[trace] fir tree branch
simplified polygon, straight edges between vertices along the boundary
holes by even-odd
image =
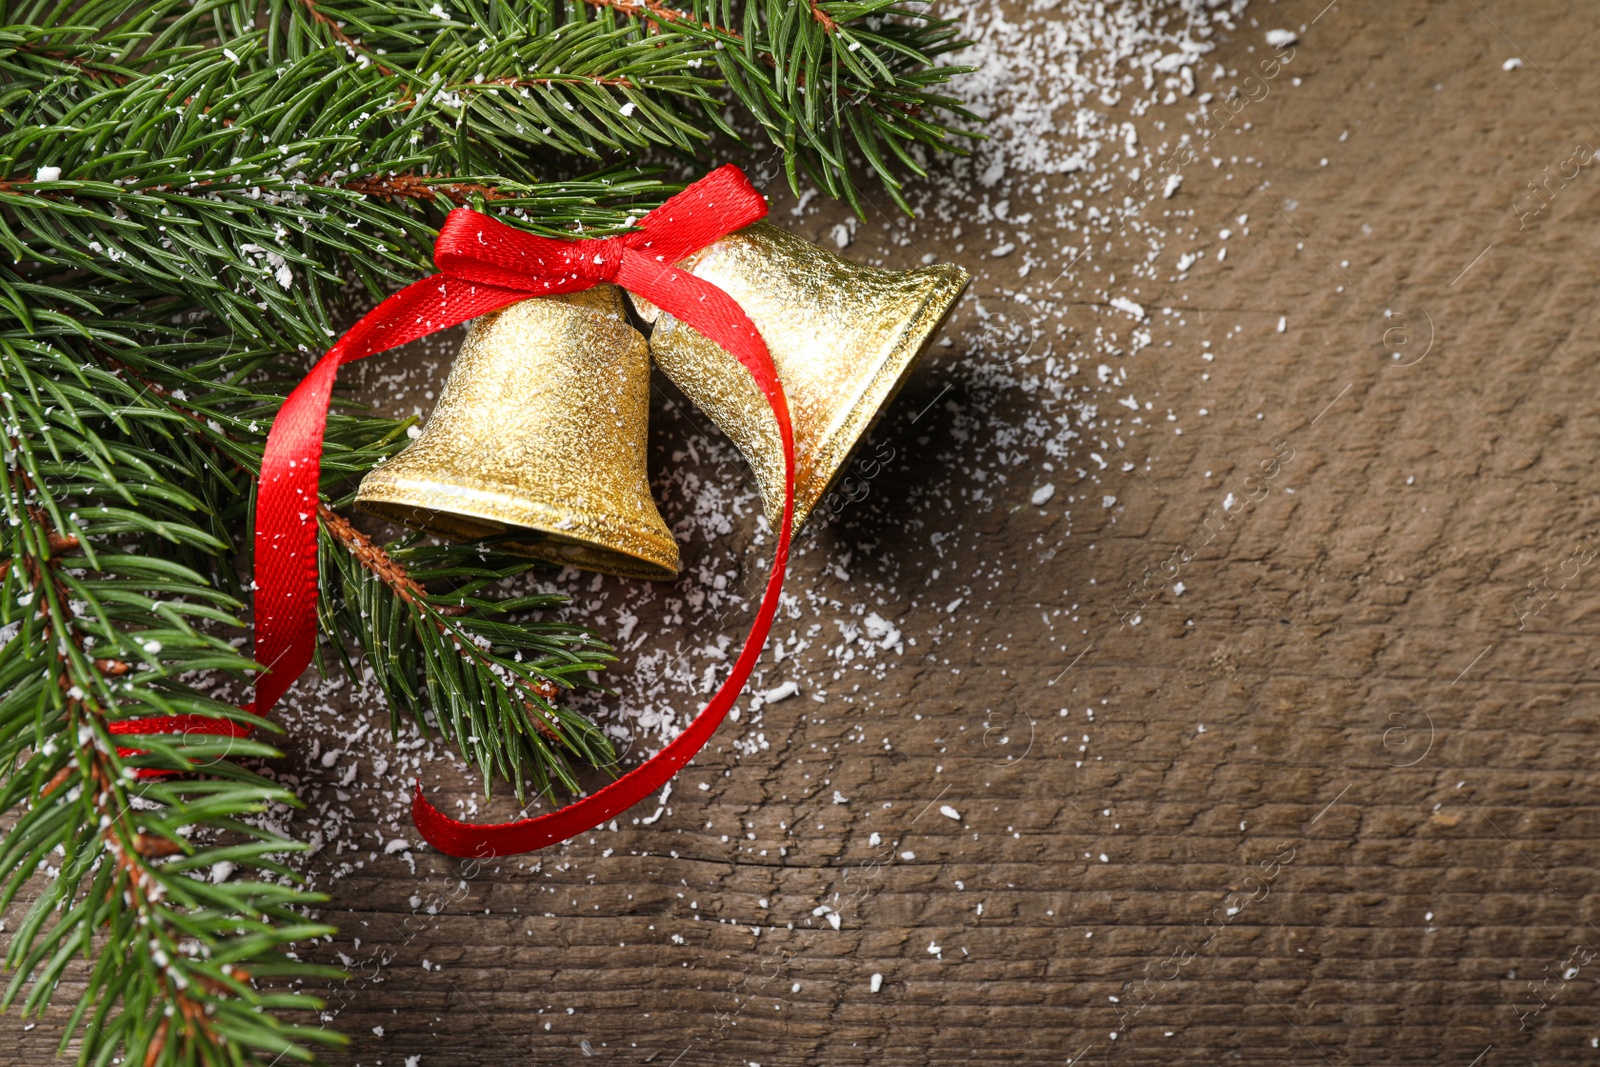
[[[532,60],[521,42],[635,30],[625,40],[655,49],[656,70],[672,70],[685,95],[658,129],[687,122],[701,137],[738,135],[721,113],[731,97],[785,156],[790,183],[797,188],[802,170],[830,195],[847,197],[860,211],[851,149],[908,213],[896,167],[924,174],[920,151],[963,153],[960,140],[979,135],[956,124],[978,122],[975,116],[937,88],[972,68],[938,65],[941,57],[965,47],[949,20],[936,19],[917,6],[899,1],[755,0],[735,6],[728,0],[687,0],[679,6],[660,0],[577,0],[571,3],[534,3],[515,16],[501,4],[462,4],[474,12],[461,23],[447,19],[427,48],[417,27],[427,20],[420,7],[380,5],[368,0],[317,0],[318,16],[295,28],[308,40],[345,43],[362,50],[361,63],[379,53],[400,79],[437,76],[436,61],[450,51],[455,35],[470,22],[527,67]],[[601,124],[578,122],[561,146],[563,151],[603,151],[625,134],[604,128],[606,112],[602,104],[591,112]],[[525,72],[475,60],[473,79],[454,79],[454,91],[469,91],[471,80],[487,84],[527,77]],[[696,150],[692,141],[661,141],[685,153]],[[639,100],[637,94],[621,93],[611,107]],[[540,121],[564,117],[544,108]],[[348,32],[351,26],[361,26],[359,39]]]
[[[549,797],[557,782],[569,790],[578,789],[577,764],[608,767],[615,763],[614,750],[602,731],[587,717],[556,703],[562,688],[597,688],[589,676],[613,660],[609,646],[591,631],[559,623],[512,625],[495,618],[526,610],[559,607],[567,601],[559,596],[488,597],[484,591],[528,569],[527,561],[493,556],[476,547],[379,546],[324,504],[318,509],[324,533],[323,573],[339,578],[338,593],[322,600],[324,630],[349,637],[359,645],[395,715],[407,711],[424,729],[437,728],[461,745],[480,765],[487,794],[496,775],[510,780],[520,800],[530,787]],[[449,592],[429,594],[426,581],[448,582]],[[397,628],[414,639],[401,647],[393,641]],[[379,579],[379,587],[361,580],[363,571]]]
[[[126,762],[109,727],[118,720],[152,713],[252,719],[177,682],[178,675],[203,668],[242,675],[249,665],[222,641],[198,632],[187,618],[226,621],[226,600],[207,590],[198,576],[116,550],[120,528],[203,539],[157,520],[159,485],[128,487],[154,515],[108,515],[110,508],[76,508],[65,517],[49,486],[60,459],[40,455],[31,440],[17,434],[6,440],[8,463],[0,468],[0,507],[12,520],[6,540],[11,565],[0,586],[0,709],[0,812],[25,806],[0,847],[0,910],[12,905],[37,867],[49,877],[9,945],[5,963],[17,972],[0,1000],[0,1008],[22,1000],[24,1012],[43,1012],[74,956],[89,958],[87,993],[71,1015],[83,1025],[81,1060],[102,1062],[119,1050],[150,1064],[184,1063],[203,1051],[227,1047],[306,1059],[310,1042],[327,1045],[337,1039],[259,1012],[309,1010],[312,998],[257,988],[254,979],[325,977],[335,972],[298,963],[283,952],[291,942],[328,932],[302,918],[301,909],[321,898],[276,884],[292,874],[272,854],[295,850],[295,845],[242,819],[293,798],[224,758],[276,755],[270,747],[240,738],[138,738],[147,754]],[[212,885],[195,877],[224,861],[257,868],[275,880]],[[133,768],[189,769],[202,760],[209,779],[139,785]],[[65,458],[89,442],[57,423],[49,451]],[[7,389],[0,397],[7,425],[19,425],[30,401]],[[20,389],[15,363],[0,363],[0,383]],[[195,831],[225,836],[201,845]],[[95,942],[103,937],[112,943],[96,957]],[[59,851],[60,868],[45,865]]]
[[[318,503],[318,517],[324,529],[334,541],[349,552],[361,566],[382,581],[397,596],[409,605],[427,605],[428,592],[410,577],[409,573],[386,552],[354,527],[349,521],[323,503]],[[439,614],[465,614],[465,610],[453,606],[439,609]]]
[[[743,5],[742,33],[731,29],[736,11],[730,0],[689,0],[686,10],[658,0],[583,0],[593,7],[650,23],[660,36],[683,37],[710,44],[710,53],[738,102],[761,126],[772,143],[784,151],[790,184],[798,194],[802,169],[831,196],[846,198],[861,212],[847,148],[853,147],[897,204],[910,213],[899,178],[885,154],[911,173],[926,174],[915,149],[964,154],[958,139],[982,135],[948,124],[952,120],[976,122],[978,118],[953,98],[932,90],[973,68],[937,65],[938,58],[967,46],[956,35],[953,20],[940,20],[897,0],[869,0],[849,3],[808,0],[804,9],[790,0],[751,0]],[[809,11],[810,18],[794,17],[798,10]]]

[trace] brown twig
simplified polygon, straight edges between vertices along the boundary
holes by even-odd
[[[53,556],[68,554],[80,546],[80,539],[74,535],[64,535],[52,530],[47,535],[47,544]]]
[[[403,565],[326,504],[318,502],[318,517],[329,533],[354,556],[363,567],[383,581],[396,595],[423,614],[438,616],[431,621],[439,633],[449,636],[454,631],[445,618],[465,616],[470,609],[463,606],[441,606],[430,603],[426,590],[411,577]],[[562,735],[549,720],[548,713],[531,702],[523,701],[530,723],[550,740],[563,740]],[[493,665],[470,640],[455,640],[452,644],[463,657],[486,668]],[[550,680],[542,679],[528,686],[534,694],[550,702],[560,691]]]
[[[326,188],[341,188],[386,201],[410,199],[432,201],[440,194],[458,206],[469,204],[476,195],[489,202],[514,198],[513,194],[505,193],[490,185],[442,180],[448,176],[427,177],[411,174],[389,174],[338,181],[326,176],[309,183]],[[62,194],[35,189],[39,182],[0,179],[0,193],[24,193],[50,200],[62,200]],[[164,193],[180,188],[168,182],[158,182],[143,186],[126,188],[129,193]],[[127,371],[127,366],[105,356],[113,370]],[[204,189],[214,184],[206,179],[184,187]],[[185,411],[192,416],[204,422],[204,417]],[[151,384],[140,378],[142,384]],[[167,396],[163,389],[159,395]]]
[[[667,6],[659,0],[584,0],[593,7],[613,10],[627,17],[645,17],[656,23],[678,23],[694,21],[688,13]],[[810,13],[823,27],[825,32],[831,34],[838,30],[839,25],[820,5],[819,0],[809,0]],[[734,41],[745,41],[744,36],[735,30],[702,20],[698,25],[702,29],[725,37]],[[776,66],[776,59],[769,53],[764,53],[761,58],[769,66]]]
[[[170,839],[141,833],[135,836],[132,849],[141,856],[148,858],[158,858],[184,853],[183,845]]]
[[[669,22],[691,21],[690,16],[685,12],[669,7],[657,0],[585,0],[592,6],[616,11],[628,17],[646,16],[658,21]],[[701,22],[702,28],[731,34],[732,31],[724,30],[711,23]]]
[[[404,199],[433,200],[441,193],[455,204],[464,205],[470,202],[473,196],[481,196],[486,202],[512,198],[494,187],[475,183],[455,183],[409,174],[398,174],[352,179],[343,183],[343,188],[368,196],[388,201]]]
[[[678,21],[688,19],[686,13],[667,7],[658,0],[586,0],[592,6],[611,9],[630,17],[645,14],[668,21]]]
[[[74,768],[70,765],[61,768],[42,789],[40,795],[41,799],[60,787],[66,780],[72,776]]]
[[[519,88],[527,86],[543,86],[563,84],[592,84],[604,86],[630,88],[637,84],[626,77],[607,77],[596,75],[564,75],[562,76],[525,78],[508,77],[492,79],[453,86],[454,89],[469,89],[489,85],[497,85],[512,88]]]
[[[414,606],[428,606],[428,594],[422,586],[411,578],[404,566],[325,503],[318,502],[318,517],[330,534],[355,556],[358,562],[392,589],[402,600]],[[450,612],[463,613],[457,608],[433,608],[443,614]]]
[[[166,1037],[169,1027],[170,1017],[163,1017],[149,1045],[144,1061],[144,1067],[155,1067],[165,1047]]]

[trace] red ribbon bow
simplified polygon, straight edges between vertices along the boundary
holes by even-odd
[[[737,167],[728,164],[702,178],[641,219],[637,232],[604,239],[559,240],[533,235],[466,208],[450,212],[436,242],[435,261],[441,273],[416,282],[383,301],[340,338],[288,397],[269,431],[258,490],[255,537],[255,656],[267,669],[258,679],[252,711],[265,715],[312,661],[317,641],[319,475],[324,433],[334,381],[342,365],[401,345],[530,297],[582,291],[612,281],[690,324],[739,359],[766,397],[778,423],[786,461],[786,502],[769,580],[749,635],[729,676],[689,726],[656,756],[589,796],[543,816],[496,825],[475,825],[453,820],[427,802],[418,783],[411,814],[427,842],[448,855],[486,857],[527,852],[570,838],[613,818],[660,788],[705,745],[739,695],[764,645],[778,604],[789,548],[794,502],[794,444],[786,400],[761,334],[734,300],[720,289],[673,264],[766,214],[766,202]],[[121,721],[111,728],[118,733],[192,732],[243,735],[249,727],[194,715]]]

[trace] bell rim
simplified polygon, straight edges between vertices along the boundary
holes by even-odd
[[[382,468],[376,469],[363,481],[354,504],[360,509],[409,528],[459,541],[464,539],[447,531],[451,520],[477,520],[499,528],[507,536],[526,530],[540,535],[539,540],[499,542],[494,547],[509,554],[621,577],[658,581],[674,580],[679,573],[680,549],[663,523],[657,532],[608,514],[517,499],[514,508],[493,509],[492,502],[506,499],[502,493],[433,482],[409,485],[406,479],[382,478]],[[584,553],[560,552],[554,545],[583,549]],[[448,503],[441,500],[442,492],[451,495]],[[491,531],[477,536],[499,536]],[[513,509],[517,518],[506,516]]]

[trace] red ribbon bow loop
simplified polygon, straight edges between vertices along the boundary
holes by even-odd
[[[530,851],[574,836],[605,822],[661,788],[709,739],[740,693],[762,650],[775,615],[787,560],[793,515],[794,443],[786,400],[761,334],[734,300],[721,290],[673,264],[766,214],[765,200],[736,166],[726,165],[702,178],[641,219],[638,231],[603,239],[561,240],[534,235],[467,208],[450,212],[435,244],[435,262],[441,273],[411,284],[382,302],[339,339],[288,397],[268,433],[257,497],[255,539],[255,655],[264,668],[251,710],[264,716],[312,661],[317,641],[319,475],[324,434],[335,377],[341,365],[382,352],[531,297],[577,292],[612,281],[688,323],[734,355],[753,375],[777,419],[786,461],[786,503],[769,579],[749,635],[728,678],[686,729],[657,755],[593,794],[541,817],[479,827],[446,817],[426,801],[418,783],[412,818],[429,844],[450,855],[487,857]],[[180,716],[117,722],[112,730],[126,734],[173,732],[238,733],[238,728],[226,721]]]

